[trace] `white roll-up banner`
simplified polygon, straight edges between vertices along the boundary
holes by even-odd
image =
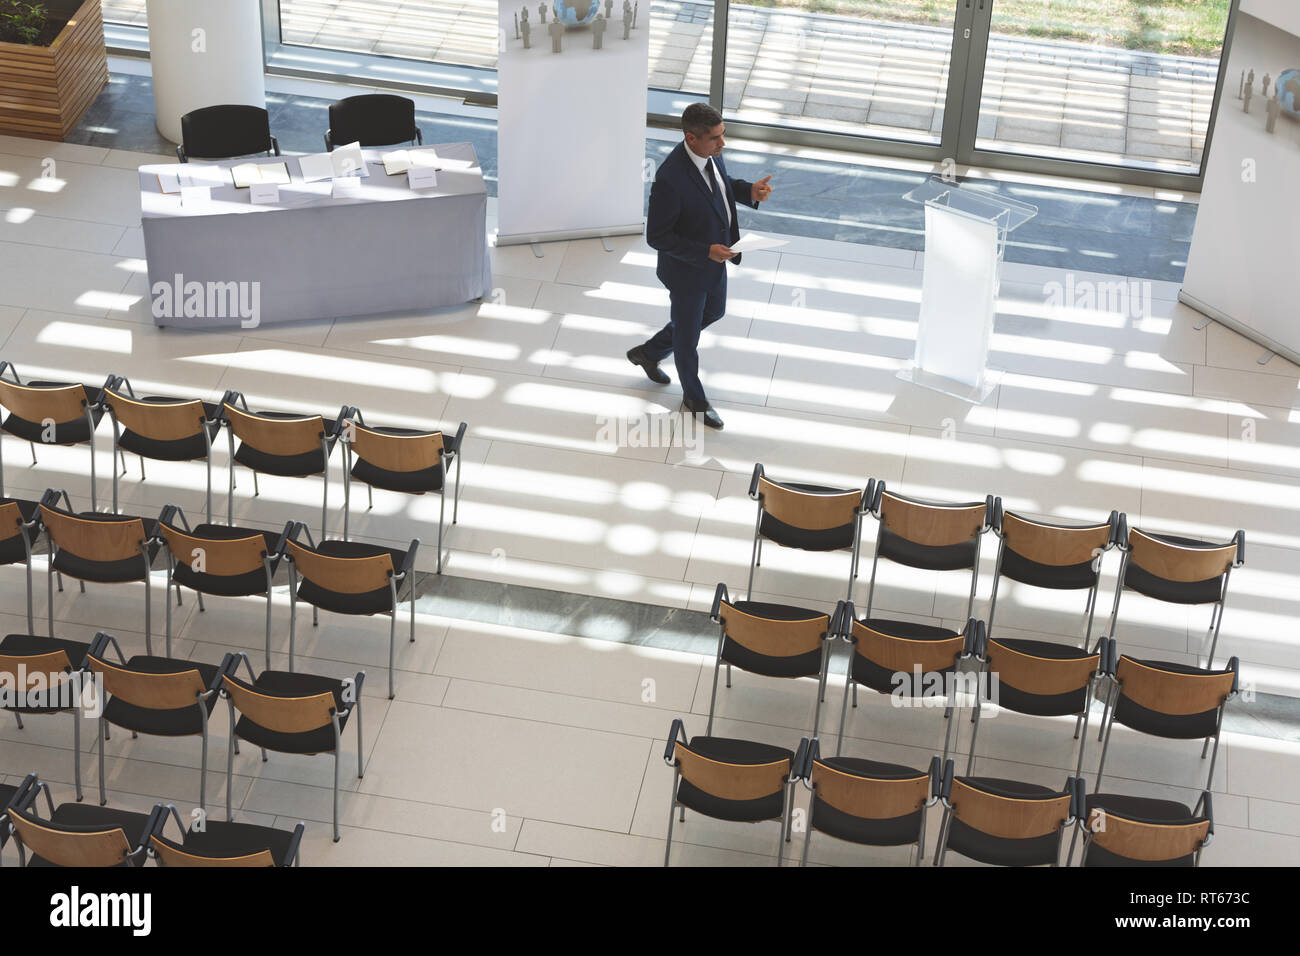
[[[1300,5],[1294,0],[1242,0],[1238,14],[1180,300],[1293,361],[1300,362],[1300,319],[1296,309],[1295,282],[1300,251]]]
[[[644,226],[644,178],[650,0],[499,0],[498,127],[498,244],[641,232]]]

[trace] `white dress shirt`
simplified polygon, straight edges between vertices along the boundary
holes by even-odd
[[[731,219],[730,204],[727,200],[728,193],[721,180],[716,161],[712,166],[713,172],[713,190],[723,198],[728,227],[730,227]],[[685,150],[708,185],[708,177],[706,171],[706,164],[710,157],[702,157],[695,153],[687,144]]]

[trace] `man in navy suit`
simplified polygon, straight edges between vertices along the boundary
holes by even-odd
[[[657,276],[670,293],[670,322],[645,343],[630,350],[627,357],[658,384],[668,384],[671,380],[658,364],[672,353],[682,386],[684,407],[715,430],[724,427],[721,419],[709,403],[699,378],[697,346],[702,329],[722,318],[726,311],[726,261],[740,262],[741,256],[732,252],[729,246],[740,238],[736,212],[737,200],[754,209],[773,192],[768,176],[755,183],[729,177],[721,158],[725,130],[721,115],[706,103],[688,105],[681,118],[685,141],[675,147],[659,168],[650,193],[646,240],[658,253]]]

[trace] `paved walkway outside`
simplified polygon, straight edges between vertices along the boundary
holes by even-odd
[[[1216,81],[1218,61],[1147,53],[1061,42],[995,35],[991,38],[979,131],[980,144],[1048,155],[1179,168],[1199,165]],[[937,140],[943,120],[951,31],[939,28],[735,5],[731,8],[725,108],[736,119]],[[337,0],[281,0],[284,42],[495,68],[497,7],[493,0],[409,0],[399,5]],[[710,80],[712,4],[675,0],[646,0],[650,13],[650,86],[705,94]],[[103,0],[107,19],[144,23],[144,0]]]

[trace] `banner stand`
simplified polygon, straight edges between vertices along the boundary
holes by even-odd
[[[646,124],[650,0],[499,0],[497,246],[642,233],[645,218]]]
[[[627,235],[639,235],[644,233],[645,225],[644,220],[639,223],[595,229],[559,230],[526,234],[504,235],[498,232],[495,238],[495,246],[500,247],[515,245],[541,243],[592,238],[604,238]]]

